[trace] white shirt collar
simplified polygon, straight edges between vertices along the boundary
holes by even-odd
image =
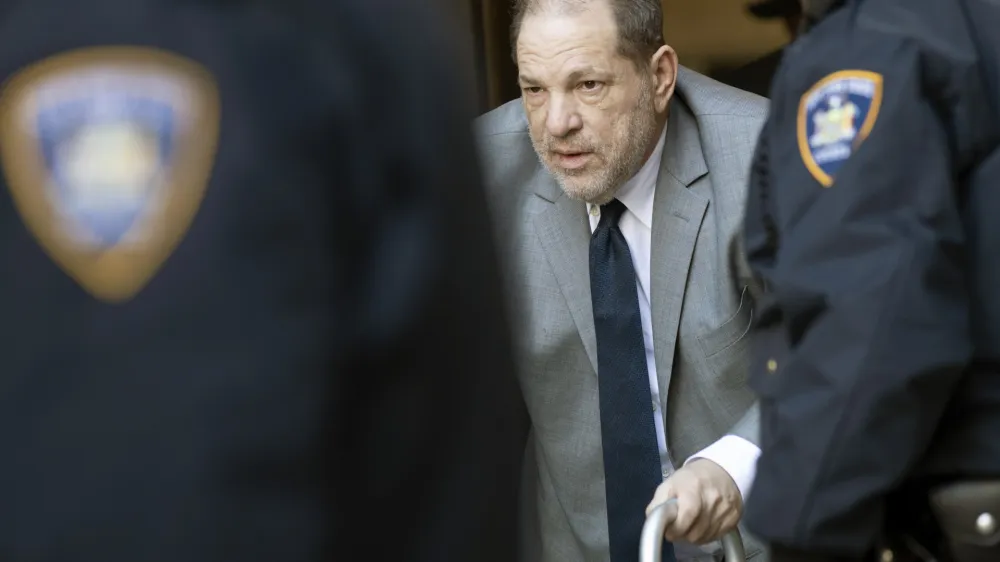
[[[638,172],[620,188],[615,197],[623,203],[630,212],[636,216],[645,227],[652,229],[653,208],[656,184],[665,143],[666,131],[665,125],[657,143],[650,156]],[[588,204],[588,213],[594,205]]]

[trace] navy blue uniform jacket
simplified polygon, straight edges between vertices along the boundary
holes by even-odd
[[[1000,260],[1000,168],[997,73],[1000,8],[990,1],[863,0],[843,2],[789,48],[773,84],[773,110],[760,138],[749,193],[745,240],[749,263],[766,288],[758,304],[750,382],[761,398],[762,454],[746,514],[748,527],[774,545],[831,555],[860,556],[874,545],[892,492],[917,479],[1000,474]]]
[[[36,0],[0,6],[0,75],[5,79],[0,112],[3,173],[0,206],[0,560],[68,562],[285,562],[331,560],[510,561],[514,556],[514,507],[523,434],[493,247],[469,128],[473,110],[450,57],[454,47],[429,5],[391,0],[269,2],[189,0]]]

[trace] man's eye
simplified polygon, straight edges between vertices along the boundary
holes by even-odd
[[[581,89],[588,91],[592,91],[597,89],[601,86],[600,82],[592,80],[588,80],[590,81],[585,81],[580,84]]]
[[[530,94],[536,94],[541,92],[541,88],[536,86],[528,86],[530,87],[525,87],[524,86],[523,91]]]

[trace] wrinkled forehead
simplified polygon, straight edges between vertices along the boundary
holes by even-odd
[[[526,15],[522,23],[516,46],[517,63],[521,74],[549,80],[569,78],[571,74],[579,74],[591,69],[608,73],[618,71],[625,60],[618,51],[617,30],[611,11],[596,1],[591,8],[567,13],[545,10]]]

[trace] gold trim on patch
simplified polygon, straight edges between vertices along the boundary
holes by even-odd
[[[99,47],[71,51],[48,58],[17,73],[4,86],[0,98],[0,161],[9,191],[25,225],[56,264],[95,298],[109,302],[121,302],[133,298],[151,279],[185,236],[203,199],[215,159],[219,133],[220,103],[217,85],[207,70],[193,61],[162,50],[140,47]],[[103,248],[86,247],[72,233],[57,208],[50,191],[54,181],[42,150],[42,141],[35,121],[49,97],[86,98],[102,92],[108,76],[123,83],[135,83],[138,92],[151,94],[158,102],[180,101],[170,106],[173,111],[172,156],[158,169],[156,202],[146,204],[141,214],[118,242]]]
[[[814,92],[835,81],[852,78],[872,81],[875,89],[867,115],[853,142],[855,149],[867,137],[874,125],[879,112],[883,93],[883,76],[876,72],[860,70],[843,70],[829,74],[815,84],[801,97],[797,117],[797,139],[800,155],[808,171],[826,189],[833,185],[834,179],[821,168],[815,160],[808,142],[807,116],[808,112],[807,102]]]

